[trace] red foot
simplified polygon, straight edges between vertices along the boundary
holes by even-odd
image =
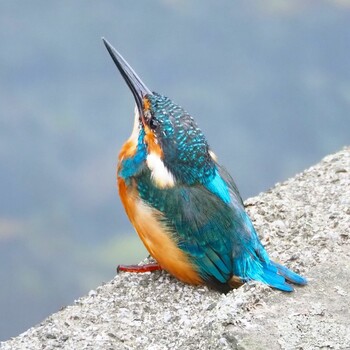
[[[151,264],[137,265],[118,265],[117,269],[117,273],[121,272],[139,273],[150,272],[160,270],[162,270],[161,266],[159,264],[155,263],[149,263]]]

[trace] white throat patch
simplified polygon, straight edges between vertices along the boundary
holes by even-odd
[[[175,184],[175,180],[174,176],[164,164],[160,157],[156,154],[154,153],[150,153],[147,157],[146,162],[148,167],[151,171],[151,177],[155,184],[160,188],[170,188],[174,186]]]
[[[140,129],[139,114],[137,106],[135,106],[134,113],[134,123],[132,133],[129,138],[129,140],[132,140],[136,145],[138,141],[139,131]]]

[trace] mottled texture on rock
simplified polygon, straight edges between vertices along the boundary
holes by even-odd
[[[177,281],[164,272],[157,272],[150,274],[120,274],[112,281],[96,289],[66,308],[46,319],[43,323],[0,345],[1,350],[30,349],[144,349],[148,350],[185,349],[350,349],[350,253],[349,249],[350,235],[350,147],[327,157],[320,163],[282,184],[278,184],[271,190],[246,201],[247,209],[271,257],[309,278],[309,286],[297,287],[293,294],[283,293],[257,283],[246,285],[225,295],[221,295],[204,287],[191,287]]]

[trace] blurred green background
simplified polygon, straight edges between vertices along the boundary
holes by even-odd
[[[123,54],[150,88],[169,96],[195,116],[220,160],[233,175],[244,198],[255,195],[299,172],[350,142],[350,0],[323,0],[205,1],[201,0],[89,1],[1,0],[0,5],[0,313],[0,341],[16,335],[114,276],[116,264],[136,262],[145,257],[146,253],[128,221],[119,201],[115,184],[115,169],[118,150],[131,131],[134,101],[130,92],[114,66],[100,39],[103,35]]]

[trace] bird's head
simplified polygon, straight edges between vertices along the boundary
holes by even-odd
[[[120,154],[120,163],[125,162],[124,166],[131,169],[123,169],[124,173],[132,175],[132,166],[136,166],[135,157],[139,157],[140,162],[144,161],[152,173],[152,177],[160,187],[171,187],[178,182],[190,184],[205,182],[207,178],[211,177],[215,170],[215,155],[210,151],[205,137],[192,117],[181,107],[167,97],[151,91],[142,81],[126,61],[107,41],[103,39],[105,46],[132,93],[136,103],[134,125],[133,131],[129,139],[125,144]]]

